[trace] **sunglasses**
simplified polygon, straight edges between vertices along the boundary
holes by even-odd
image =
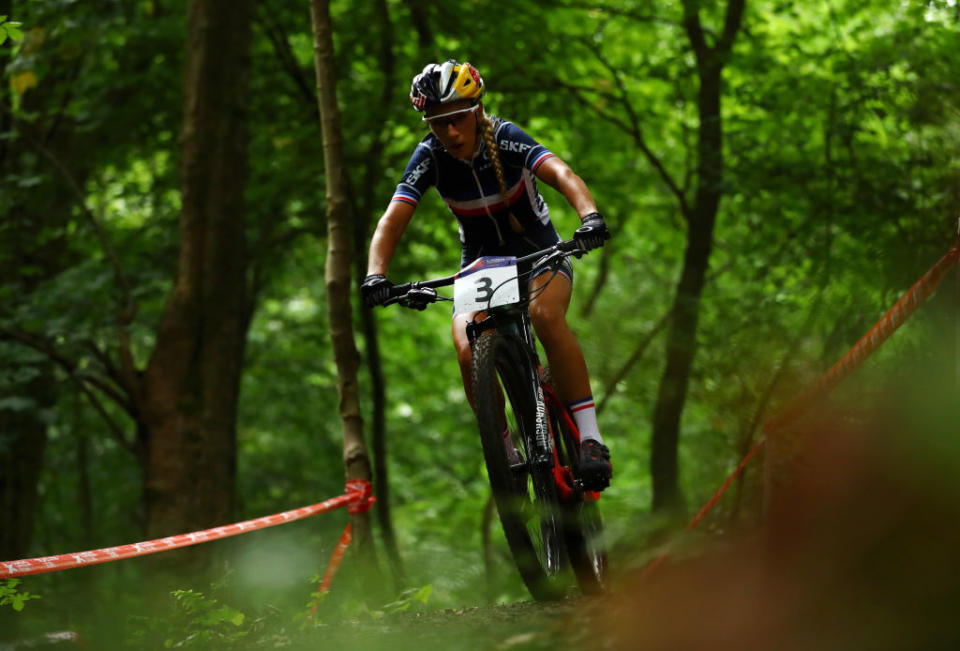
[[[467,113],[475,111],[480,105],[474,105],[466,108],[456,110],[446,113],[429,117],[423,117],[422,121],[428,123],[431,128],[440,128],[457,125],[465,118]]]

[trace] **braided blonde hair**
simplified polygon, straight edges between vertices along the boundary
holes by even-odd
[[[489,152],[494,171],[499,185],[501,197],[509,214],[509,219],[512,230],[518,233],[524,232],[524,228],[513,214],[509,206],[508,191],[502,163],[499,156],[499,150],[494,138],[494,130],[491,120],[484,113],[482,118],[478,119],[479,130],[480,134],[484,141]]]

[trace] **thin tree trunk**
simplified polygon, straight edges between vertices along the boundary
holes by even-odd
[[[147,536],[158,537],[230,522],[233,512],[236,463],[236,418],[245,341],[251,314],[247,292],[247,258],[243,196],[247,172],[246,106],[252,19],[254,0],[192,0],[189,7],[186,66],[185,113],[182,137],[180,247],[178,274],[159,328],[156,345],[143,377],[140,399],[139,440],[145,471],[145,503]]]
[[[780,382],[785,375],[790,361],[794,356],[809,328],[819,308],[819,295],[818,300],[810,311],[806,320],[786,349],[774,373],[764,389],[755,407],[749,424],[741,433],[737,448],[738,459],[743,459],[754,445],[756,435],[764,420],[769,405]],[[735,495],[732,500],[729,521],[732,525],[738,521],[743,495],[743,487],[751,467],[747,467],[737,478]]]
[[[679,486],[678,452],[680,420],[688,390],[689,378],[696,350],[695,341],[699,315],[699,304],[709,259],[715,214],[695,221],[691,220],[690,234],[683,269],[673,305],[667,343],[665,370],[660,384],[654,411],[651,468],[653,484],[653,510],[683,508],[683,499]]]
[[[418,38],[418,47],[421,52],[426,52],[432,48],[434,44],[433,34],[429,24],[428,13],[422,0],[404,0],[404,3],[407,7],[410,13],[410,19]]]
[[[52,369],[46,363],[34,366],[21,366],[16,369],[25,375],[33,372],[37,374],[33,379],[0,392],[0,398],[9,397],[23,399],[26,395],[33,404],[25,409],[0,408],[0,561],[25,557],[30,545],[38,500],[38,485],[47,439],[47,424],[39,417],[40,413],[54,407],[57,395]]]
[[[678,452],[680,424],[696,350],[696,336],[701,295],[705,282],[713,240],[713,233],[722,192],[723,165],[721,96],[723,67],[739,28],[744,7],[744,0],[732,0],[728,3],[723,33],[713,48],[707,45],[699,14],[700,3],[695,0],[685,0],[684,23],[696,58],[699,78],[698,104],[699,124],[698,159],[698,181],[694,204],[685,214],[688,222],[688,239],[683,266],[672,309],[673,316],[667,338],[666,362],[654,410],[651,467],[653,489],[652,508],[656,511],[681,509],[684,503],[679,484]]]
[[[9,47],[3,47],[0,51],[0,78],[7,79],[6,69],[10,59],[10,53],[13,49]],[[11,117],[8,111],[0,110],[0,133],[6,134],[10,132],[11,121]],[[0,15],[11,17],[12,20],[16,20],[16,16],[12,16],[13,12],[11,0],[0,0]],[[6,161],[9,146],[7,137],[0,139],[0,169],[2,169]]]
[[[352,245],[346,171],[342,148],[342,135],[336,93],[336,82],[329,0],[311,0],[310,6],[313,27],[318,103],[322,127],[327,200],[328,245],[325,275],[331,336],[338,373],[339,410],[343,428],[343,456],[346,479],[370,481],[371,477],[369,457],[363,435],[363,424],[359,406],[357,370],[360,364],[353,333],[351,296],[352,280]],[[373,569],[376,560],[369,513],[354,513],[351,518],[354,539],[366,569]]]
[[[372,309],[362,305],[360,312],[363,334],[367,350],[366,364],[370,374],[373,409],[372,426],[374,487],[377,495],[376,515],[397,593],[405,587],[405,574],[396,539],[392,518],[388,464],[388,453],[385,412],[387,403],[386,384],[383,370],[376,317]],[[362,187],[373,188],[383,173],[383,152],[390,136],[388,119],[396,86],[394,75],[393,28],[386,0],[377,0],[376,7],[381,31],[378,63],[383,75],[381,96],[375,106],[376,112],[370,122],[384,125],[364,156],[364,178]],[[354,200],[354,260],[357,278],[362,279],[365,274],[367,259],[365,247],[370,235],[370,225],[375,208],[371,193],[351,193]]]
[[[47,442],[47,424],[38,416],[42,411],[51,409],[56,401],[56,387],[50,364],[17,367],[19,371],[37,370],[37,376],[31,381],[0,392],[0,398],[30,396],[34,404],[28,409],[0,409],[0,560],[20,559],[28,556],[39,502],[38,486]],[[14,639],[18,633],[22,618],[9,607],[2,607],[0,611],[0,642]]]

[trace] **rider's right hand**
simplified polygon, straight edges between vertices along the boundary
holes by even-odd
[[[390,296],[390,291],[394,285],[382,274],[371,274],[366,277],[360,287],[362,297],[367,306],[372,307],[384,304]]]
[[[574,234],[574,239],[585,252],[603,246],[604,241],[612,236],[602,216],[598,212],[593,212],[583,217],[581,227],[576,230]]]

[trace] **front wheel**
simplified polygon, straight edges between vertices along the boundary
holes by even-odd
[[[521,342],[515,338],[495,332],[483,333],[472,345],[472,381],[481,440],[490,483],[506,539],[525,584],[536,600],[551,600],[564,596],[560,576],[565,563],[565,555],[562,519],[550,459],[537,460],[537,433],[546,434],[548,426],[538,379]],[[504,441],[505,428],[509,433],[518,455],[510,461]]]

